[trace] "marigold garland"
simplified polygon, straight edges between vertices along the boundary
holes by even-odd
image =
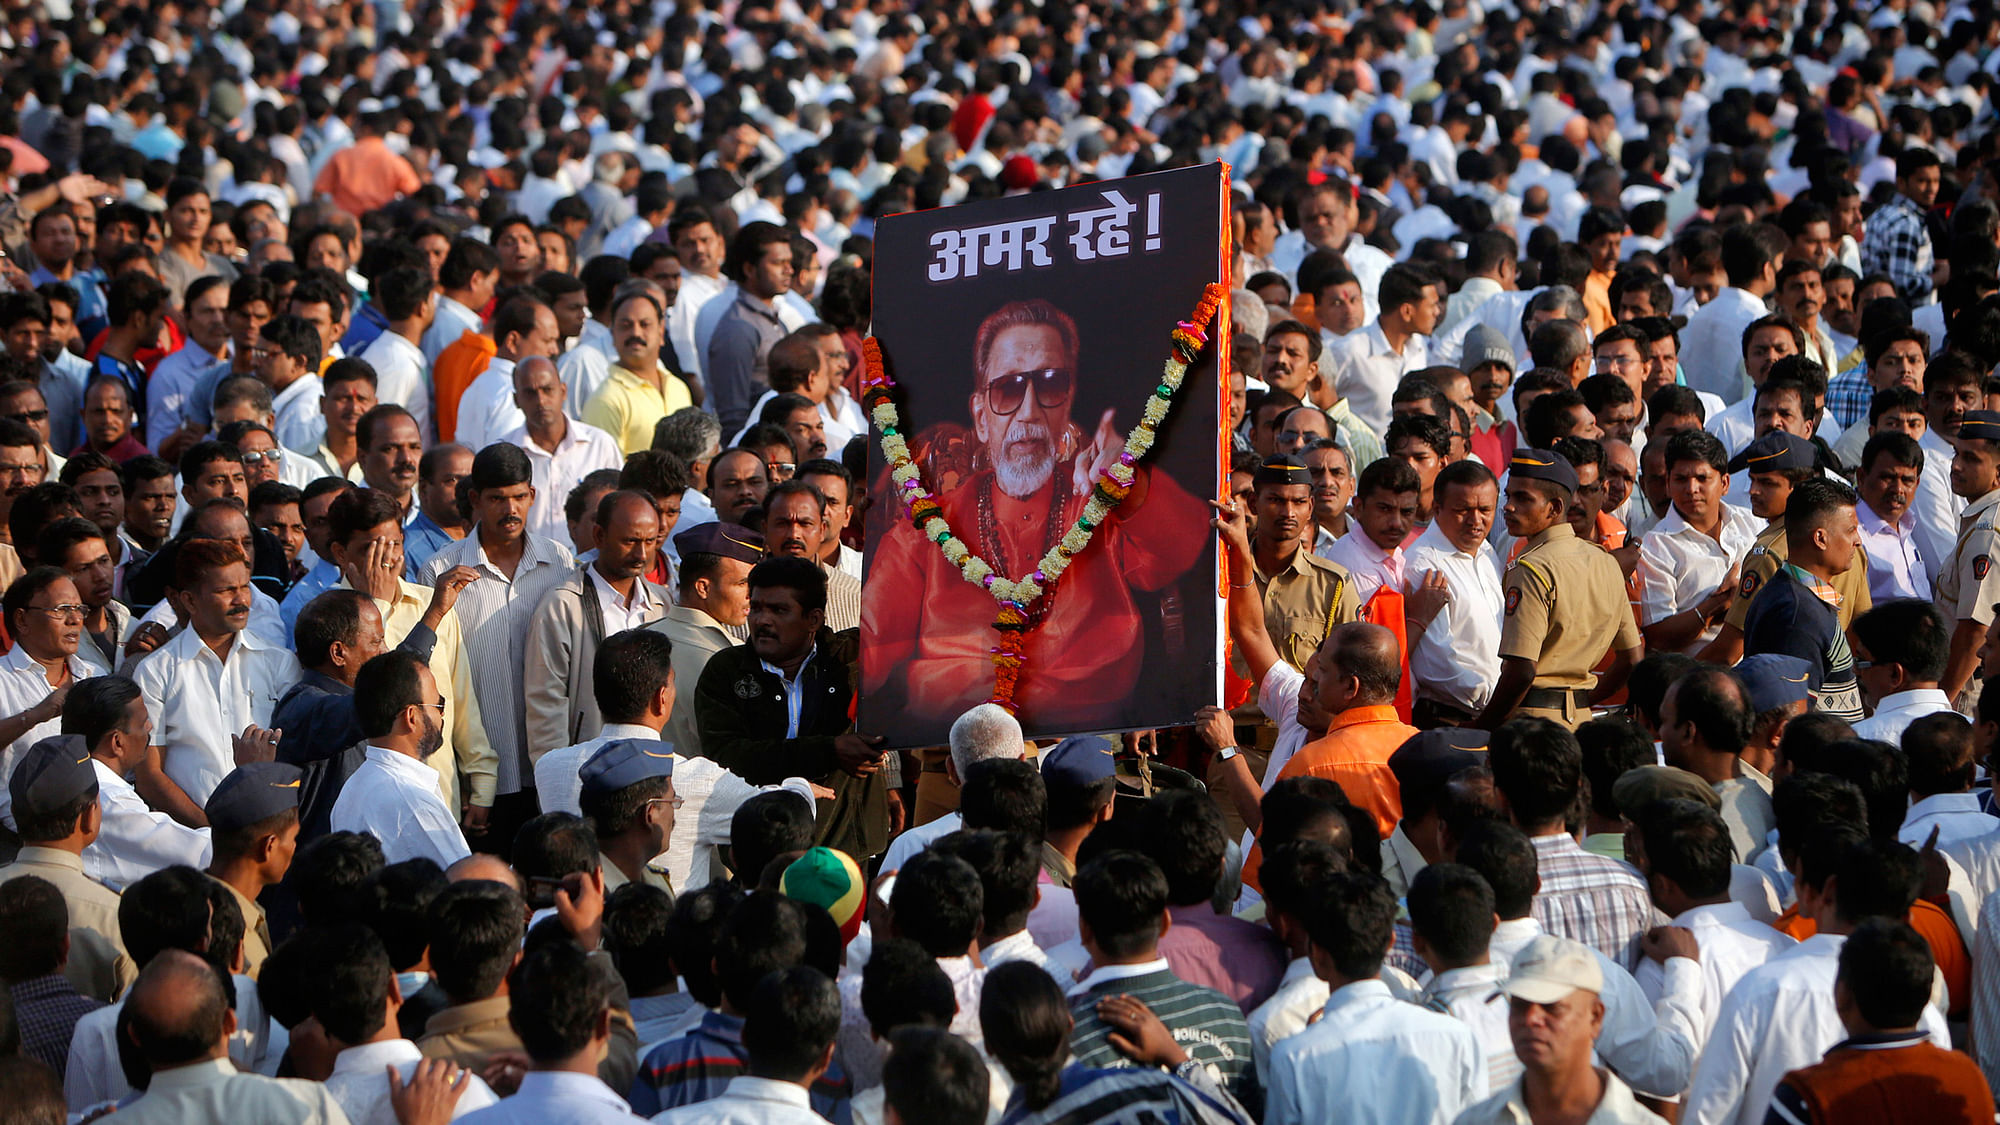
[[[863,341],[865,372],[861,399],[881,434],[881,449],[892,467],[891,476],[902,493],[899,498],[910,521],[958,569],[965,580],[986,590],[999,605],[994,624],[1001,642],[990,650],[995,668],[995,690],[990,702],[1014,712],[1019,675],[1025,661],[1023,649],[1026,634],[1032,627],[1027,608],[1038,599],[1049,596],[1074,557],[1088,548],[1096,531],[1134,486],[1137,462],[1150,452],[1188,368],[1207,341],[1207,330],[1228,296],[1225,287],[1211,282],[1189,320],[1179,322],[1171,335],[1171,354],[1137,425],[1129,432],[1118,460],[1099,473],[1082,512],[1028,576],[1014,580],[998,573],[953,533],[934,494],[928,490],[901,431],[902,424],[892,394],[896,382],[885,372],[879,342],[872,335]]]

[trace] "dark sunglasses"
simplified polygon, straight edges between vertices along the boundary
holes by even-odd
[[[984,389],[988,409],[996,415],[1010,416],[1018,411],[1025,402],[1029,382],[1034,383],[1036,402],[1044,409],[1050,409],[1067,403],[1073,391],[1073,373],[1068,369],[1050,368],[1008,374],[996,377],[987,383]]]

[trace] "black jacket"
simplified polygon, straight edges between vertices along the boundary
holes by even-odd
[[[888,832],[887,787],[878,773],[867,778],[855,778],[837,767],[834,738],[853,729],[851,717],[859,634],[853,629],[838,634],[821,628],[816,651],[799,674],[803,690],[797,738],[787,738],[789,722],[784,684],[766,668],[748,643],[718,652],[707,662],[695,691],[694,701],[703,754],[756,785],[770,785],[797,775],[836,790],[836,799],[819,801],[818,843],[841,850],[863,863],[886,848]],[[748,882],[754,883],[761,872],[738,872]]]

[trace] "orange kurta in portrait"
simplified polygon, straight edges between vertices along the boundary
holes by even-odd
[[[1206,547],[1207,508],[1165,474],[1143,466],[1144,496],[1138,490],[1110,516],[1043,603],[1044,617],[1024,641],[1025,666],[1017,696],[1023,714],[1050,725],[1086,723],[1119,707],[1139,684],[1145,634],[1132,591],[1157,591],[1187,572]],[[904,518],[886,535],[870,565],[863,601],[864,692],[889,691],[916,715],[947,721],[992,696],[995,600],[966,581],[939,549]],[[991,469],[978,472],[939,498],[945,520],[970,549],[1009,577],[1024,577],[1071,526],[1089,498],[1072,484],[1075,461],[1062,461],[1042,488],[1019,500],[996,487]]]

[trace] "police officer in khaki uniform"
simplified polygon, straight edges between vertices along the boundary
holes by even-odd
[[[1730,462],[1732,472],[1747,471],[1750,480],[1752,513],[1770,521],[1758,535],[1742,565],[1737,597],[1732,600],[1717,637],[1699,654],[1703,661],[1730,665],[1743,656],[1743,625],[1755,596],[1787,560],[1786,505],[1792,488],[1821,472],[1817,446],[1788,432],[1775,430],[1756,439]],[[1856,564],[1832,578],[1831,586],[1841,599],[1836,609],[1841,629],[1845,631],[1856,617],[1872,608],[1865,552],[1856,558]]]
[[[2000,412],[1967,411],[1954,442],[1956,450],[1950,469],[1951,491],[1966,500],[1955,547],[1938,574],[1936,586],[1937,605],[1953,625],[1949,658],[1941,688],[1954,701],[1966,689],[1979,665],[1979,650],[2000,598],[2000,530],[1996,530],[1996,510],[2000,508]]]
[[[1486,709],[1470,725],[1490,730],[1511,717],[1525,715],[1550,719],[1573,729],[1590,715],[1591,698],[1615,692],[1642,653],[1642,641],[1631,614],[1622,573],[1613,555],[1577,537],[1565,514],[1578,483],[1574,468],[1563,456],[1549,450],[1521,449],[1512,456],[1503,513],[1508,532],[1525,546],[1505,572],[1500,676]],[[1593,670],[1608,648],[1618,656],[1601,683]]]
[[[1310,471],[1299,457],[1281,454],[1265,462],[1253,477],[1255,526],[1252,542],[1256,582],[1263,600],[1267,631],[1281,658],[1303,672],[1332,625],[1358,620],[1359,606],[1346,568],[1315,556],[1306,545],[1312,526],[1313,489]]]

